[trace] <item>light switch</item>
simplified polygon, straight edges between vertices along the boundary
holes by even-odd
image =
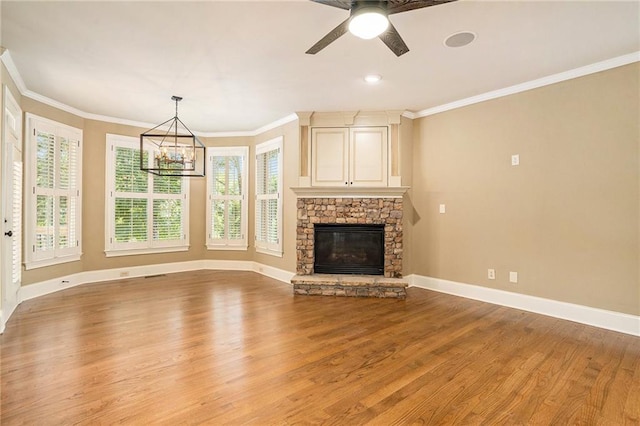
[[[511,156],[511,165],[514,166],[518,166],[519,164],[519,154],[515,154]]]
[[[516,272],[509,272],[509,281],[512,283],[517,283],[518,281],[518,273]]]
[[[446,213],[446,208],[445,204],[440,204],[439,207],[439,213],[443,214]]]

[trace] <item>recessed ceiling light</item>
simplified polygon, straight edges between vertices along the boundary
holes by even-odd
[[[462,47],[467,45],[474,41],[476,37],[475,33],[467,31],[455,33],[445,39],[444,43],[447,47],[451,47],[453,48],[458,47]]]
[[[380,75],[374,74],[369,74],[371,75],[367,75],[364,77],[364,81],[370,84],[374,84],[378,83],[381,79],[382,78]]]

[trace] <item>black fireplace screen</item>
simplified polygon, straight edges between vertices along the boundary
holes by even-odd
[[[384,225],[319,224],[315,224],[314,261],[314,273],[384,275]]]

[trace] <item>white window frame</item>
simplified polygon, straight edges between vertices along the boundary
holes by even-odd
[[[255,223],[254,234],[255,248],[256,252],[279,257],[283,257],[283,240],[282,236],[283,224],[283,147],[283,137],[281,136],[256,145],[255,162]],[[278,152],[278,175],[277,179],[278,189],[276,194],[259,194],[258,191],[262,187],[259,181],[258,164],[258,160],[259,156],[266,153],[275,150]],[[258,239],[258,231],[259,227],[258,220],[260,216],[258,210],[260,205],[259,200],[277,199],[277,220],[278,224],[277,231],[277,243],[271,243],[264,241]]]
[[[138,138],[112,134],[106,134],[105,201],[105,253],[107,257],[186,251],[189,249],[189,214],[190,186],[187,178],[183,178],[182,194],[153,194],[153,174],[148,173],[148,192],[137,194],[126,193],[127,198],[138,198],[147,200],[147,241],[137,242],[117,243],[115,237],[115,200],[118,194],[115,190],[115,163],[116,147],[139,150],[140,142]],[[153,200],[157,198],[173,198],[182,200],[181,206],[183,238],[178,240],[164,241],[153,240]],[[149,157],[150,167],[154,157],[153,152],[154,146],[144,147],[149,150]]]
[[[82,159],[83,130],[66,125],[27,112],[26,117],[28,125],[27,141],[25,149],[25,214],[24,233],[25,245],[24,249],[25,269],[32,269],[76,261],[80,260],[82,253]],[[53,197],[65,196],[75,200],[75,228],[74,233],[76,237],[75,245],[65,248],[57,248],[60,210],[54,206],[54,246],[53,250],[36,251],[36,231],[37,199],[38,195],[55,196]],[[53,134],[55,139],[54,176],[54,188],[38,188],[37,183],[37,130]],[[59,145],[62,137],[77,143],[75,171],[76,178],[75,182],[69,182],[69,189],[63,190],[55,187],[59,178]],[[70,200],[69,206],[73,205]]]
[[[248,250],[248,234],[247,230],[248,216],[248,202],[247,198],[249,178],[248,166],[249,152],[249,146],[242,146],[238,147],[207,147],[207,192],[206,215],[207,238],[206,245],[208,250]],[[212,200],[222,201],[231,200],[237,200],[241,201],[241,239],[219,239],[213,238],[212,227]],[[213,195],[214,188],[213,157],[228,157],[230,156],[238,156],[242,158],[241,183],[242,193],[239,195]],[[228,234],[228,218],[225,218],[225,234]]]

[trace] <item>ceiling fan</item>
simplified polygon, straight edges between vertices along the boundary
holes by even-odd
[[[350,16],[310,48],[306,53],[315,54],[343,35],[348,31],[361,38],[368,39],[379,37],[398,57],[409,51],[409,49],[395,28],[388,20],[388,15],[404,12],[451,2],[457,0],[393,0],[379,1],[357,0],[310,0],[318,3],[350,11]]]

